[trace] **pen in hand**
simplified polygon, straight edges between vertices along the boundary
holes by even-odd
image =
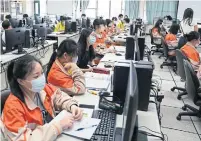
[[[75,131],[79,131],[90,128],[97,126],[98,125],[94,125],[86,127],[76,129]]]

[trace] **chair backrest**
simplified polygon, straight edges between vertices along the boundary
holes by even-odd
[[[196,73],[193,68],[191,64],[188,60],[183,60],[184,62],[184,66],[186,77],[186,90],[188,94],[188,98],[189,96],[194,102],[196,104],[198,100],[198,89],[200,86],[200,84],[197,76]]]
[[[1,113],[2,113],[5,103],[7,99],[10,94],[10,90],[5,90],[1,91]]]
[[[181,78],[181,80],[182,78],[185,82],[186,78],[184,67],[184,63],[183,60],[188,60],[186,56],[183,54],[181,50],[177,49],[176,52],[177,67],[177,73]]]

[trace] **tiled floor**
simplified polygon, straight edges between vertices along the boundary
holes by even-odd
[[[174,86],[184,87],[185,83],[180,81],[180,77],[173,72],[171,68],[167,67],[163,67],[163,69],[160,68],[160,66],[164,60],[163,58],[159,59],[158,56],[159,56],[157,53],[156,55],[152,55],[152,58],[154,62],[155,66],[154,75],[156,75],[160,76],[162,80],[161,89],[160,93],[164,94],[164,98],[161,104],[161,114],[162,118],[161,123],[163,133],[167,135],[168,137],[168,141],[201,141],[201,119],[194,117],[182,117],[181,121],[177,121],[176,116],[182,111],[181,107],[185,104],[189,104],[193,106],[194,107],[196,107],[190,99],[186,96],[183,97],[182,100],[177,100],[177,96],[179,92],[176,89],[173,93],[170,89]],[[146,45],[151,46],[149,37],[147,38],[146,39]]]

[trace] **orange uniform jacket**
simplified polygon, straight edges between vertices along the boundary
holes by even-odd
[[[176,35],[169,33],[168,33],[165,38],[165,41],[176,41],[177,39]]]
[[[182,47],[181,50],[187,57],[188,58],[191,60],[193,60],[195,62],[200,63],[200,61],[199,52],[191,45],[189,45],[188,43]]]
[[[151,32],[152,32],[153,36],[157,36],[160,35],[158,29],[159,28],[153,28]]]
[[[86,90],[85,84],[85,80],[83,72],[78,68],[78,67],[73,70],[72,69],[71,75],[66,71],[57,59],[56,59],[51,68],[47,78],[48,82],[55,86],[59,87],[63,91],[69,94],[69,95],[84,94]]]
[[[59,122],[53,120],[49,123],[43,124],[42,114],[40,109],[30,98],[30,97],[25,94],[25,103],[24,103],[11,93],[6,101],[3,111],[2,118],[1,116],[2,121],[0,122],[1,128],[4,134],[4,138],[10,141],[52,141],[56,139],[58,135],[60,135],[62,131],[62,128]],[[44,90],[40,92],[40,97],[45,108],[54,119],[55,115],[55,110],[66,110],[70,111],[70,107],[73,105],[78,105],[77,101],[76,101],[72,98],[57,88],[49,84],[47,84],[44,89]]]

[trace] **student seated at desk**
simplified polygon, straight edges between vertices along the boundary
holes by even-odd
[[[60,20],[55,26],[54,32],[61,32],[65,30],[65,18],[62,16],[60,16]]]
[[[169,32],[165,37],[165,41],[169,47],[174,47],[175,49],[178,45],[177,36],[176,36],[180,27],[179,26],[178,24],[173,24],[170,29]],[[175,50],[171,50],[173,51],[169,51],[168,54],[172,56],[173,56],[177,55],[175,54]]]
[[[124,26],[123,15],[121,14],[119,14],[118,18],[119,20],[117,24],[117,29],[120,29],[118,30],[123,31],[124,29],[125,24]]]
[[[78,59],[77,52],[78,52],[78,48],[76,42],[72,40],[68,39],[62,41],[57,50],[52,55],[48,65],[47,74],[47,81],[53,85],[58,87],[62,89],[61,90],[69,94],[70,95],[75,95],[84,94],[86,90],[85,84],[85,80],[83,72],[80,69],[76,64]]]
[[[64,130],[72,127],[74,121],[82,119],[82,110],[78,106],[77,101],[72,98],[67,94],[61,91],[57,88],[45,82],[45,77],[43,73],[41,62],[31,55],[27,55],[9,64],[7,72],[7,76],[11,91],[11,93],[8,97],[5,103],[0,122],[1,128],[3,134],[2,136],[9,141],[20,141],[24,140],[33,141],[52,141],[56,139],[62,132]],[[72,113],[72,116],[66,115],[60,120],[56,121],[54,120],[55,114],[55,110],[61,111],[62,110],[66,110]]]
[[[200,67],[201,65],[199,53],[196,48],[197,47],[199,46],[200,42],[200,35],[199,33],[195,31],[192,31],[188,34],[186,34],[187,41],[188,41],[181,49],[181,50],[186,56],[190,61],[192,65],[195,70],[198,70],[198,67],[201,71]]]
[[[95,65],[94,60],[95,56],[95,52],[93,46],[93,45],[96,41],[96,38],[95,37],[91,35],[92,31],[93,30],[87,29],[83,29],[81,33],[80,37],[78,41],[78,47],[79,45],[78,54],[78,59],[77,64],[80,69],[84,72],[93,71],[93,68],[89,66],[93,66]]]
[[[104,31],[104,24],[101,19],[95,19],[93,23],[94,31],[93,33],[92,31],[92,34],[95,38],[96,36],[96,41],[93,46],[95,48],[98,46],[103,45],[101,46],[105,46],[105,38],[104,34],[102,34]]]
[[[154,38],[155,37],[161,37],[162,35],[161,36],[161,31],[163,20],[161,19],[159,19],[155,24],[151,31]]]
[[[7,20],[6,20],[2,22],[2,26],[4,30],[8,30],[13,28],[12,27],[9,21]],[[5,46],[6,46],[5,35],[5,31],[4,31],[1,38],[2,40],[2,45]]]
[[[114,32],[116,32],[115,27],[112,21],[113,20],[107,19],[106,20],[106,24],[107,28],[106,26],[106,32],[108,36],[111,36],[117,33]]]

